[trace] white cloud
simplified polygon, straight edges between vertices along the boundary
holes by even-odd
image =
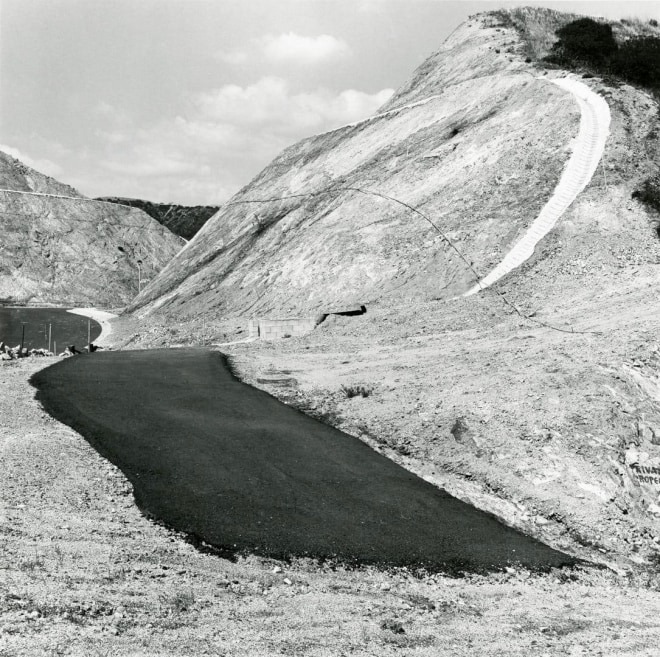
[[[241,65],[252,62],[280,65],[294,65],[307,66],[336,61],[346,58],[352,54],[352,50],[346,42],[331,35],[305,36],[291,32],[277,35],[269,34],[251,40],[244,49],[220,51],[215,54],[216,59],[226,64],[233,65]]]
[[[259,44],[265,57],[276,62],[303,64],[313,64],[345,57],[351,54],[351,50],[347,43],[330,35],[324,34],[314,37],[302,36],[292,32],[275,36],[270,34],[259,39]]]
[[[391,88],[370,94],[350,89],[335,93],[323,88],[303,92],[294,91],[283,78],[270,76],[246,86],[228,85],[191,97],[186,115],[172,117],[141,128],[109,106],[96,107],[99,125],[95,135],[96,143],[68,154],[58,154],[44,143],[44,153],[63,163],[67,173],[65,181],[90,196],[116,195],[187,204],[219,204],[245,185],[281,151],[302,138],[366,118],[390,97]],[[16,149],[0,146],[4,150],[41,171],[56,175],[62,170],[51,162],[27,157]]]
[[[148,199],[196,204],[221,202],[244,185],[286,147],[307,136],[332,129],[367,117],[390,97],[392,90],[386,89],[372,95],[352,89],[335,93],[322,88],[313,91],[293,92],[285,80],[270,76],[248,86],[227,85],[191,98],[191,110],[187,116],[178,116],[145,129],[133,130],[122,140],[118,140],[116,132],[108,133],[105,145],[106,157],[98,164],[98,181],[105,189],[94,193],[140,196]]]
[[[0,144],[0,151],[1,151],[19,160],[26,165],[41,173],[55,178],[63,173],[62,167],[48,159],[42,158],[33,158],[18,149],[8,145]]]
[[[202,119],[218,125],[240,126],[251,129],[257,126],[279,134],[303,136],[315,131],[325,131],[369,116],[392,95],[392,89],[385,89],[375,94],[369,94],[355,90],[345,90],[337,94],[321,88],[314,91],[293,93],[286,80],[273,76],[268,76],[249,86],[227,85],[215,90],[199,95],[195,101]]]

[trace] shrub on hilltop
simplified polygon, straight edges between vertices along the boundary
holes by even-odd
[[[546,62],[583,73],[615,76],[622,80],[660,93],[660,29],[656,20],[626,19],[616,22],[607,22],[603,19],[596,19],[558,12],[550,9],[524,7],[490,12],[497,23],[493,26],[514,28],[524,43],[524,53],[537,61]]]
[[[613,63],[613,72],[630,82],[655,90],[660,89],[660,38],[651,36],[632,38],[621,45],[618,50],[617,55]]]
[[[632,198],[636,199],[643,203],[648,207],[660,213],[660,176],[656,176],[648,179],[643,182],[641,188],[633,192]]]
[[[567,65],[572,67],[583,65],[593,66],[599,69],[608,67],[618,50],[618,45],[614,37],[611,25],[599,22],[590,18],[581,18],[559,28],[555,33],[558,38],[546,60],[565,66]]]
[[[541,59],[547,55],[556,41],[555,33],[557,29],[577,18],[576,14],[569,14],[546,8],[536,7],[516,7],[516,8],[496,10],[491,12],[496,22],[492,27],[506,27],[513,28],[518,32],[522,39],[524,47],[523,53],[537,60]]]
[[[614,35],[612,25],[587,18],[582,18],[565,25],[555,31],[558,38],[545,60],[570,69],[585,69],[591,73],[612,74],[629,83],[636,84],[656,92],[660,91],[660,36],[646,34],[626,36],[619,44]],[[632,25],[628,20],[626,27]]]

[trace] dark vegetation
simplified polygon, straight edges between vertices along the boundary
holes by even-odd
[[[185,206],[173,204],[157,203],[143,200],[112,197],[104,197],[97,199],[104,201],[141,209],[167,228],[172,232],[186,239],[190,239],[197,233],[210,217],[218,211],[218,206]]]
[[[351,398],[361,396],[364,398],[369,397],[373,391],[370,387],[365,386],[361,385],[349,386],[342,385],[341,389],[347,398]]]
[[[626,82],[644,87],[656,94],[660,94],[660,37],[651,35],[633,36],[618,43],[611,25],[588,18],[581,18],[565,25],[556,31],[557,39],[545,61],[575,70],[580,70],[588,74],[613,75]]]
[[[649,178],[643,182],[641,188],[632,193],[632,198],[641,202],[654,211],[660,214],[660,175],[656,175],[656,176]],[[656,229],[660,237],[660,224]]]
[[[527,60],[544,62],[583,73],[587,78],[596,75],[609,77],[611,82],[615,78],[660,94],[660,33],[657,20],[624,19],[612,23],[555,11],[549,9],[524,7],[492,12],[495,28],[514,28],[523,40],[522,54],[527,55]]]
[[[582,18],[567,24],[556,31],[558,39],[552,48],[551,54],[545,59],[557,64],[574,68],[584,64],[600,68],[607,67],[618,50],[618,44],[614,38],[611,25],[598,22],[589,18]]]

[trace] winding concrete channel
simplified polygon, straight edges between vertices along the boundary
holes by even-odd
[[[462,296],[470,296],[488,287],[518,267],[532,255],[538,242],[550,231],[575,199],[589,183],[602,157],[609,132],[610,112],[606,101],[583,83],[570,77],[550,81],[573,95],[581,110],[581,115],[579,132],[573,144],[573,152],[551,197],[523,236],[491,272],[466,292]]]
[[[502,524],[497,518],[462,502],[406,470],[357,439],[310,418],[257,389],[239,382],[231,373],[222,354],[202,349],[167,349],[97,353],[69,358],[37,373],[31,381],[43,406],[52,416],[76,429],[104,456],[121,469],[133,485],[136,502],[144,513],[216,547],[226,557],[248,552],[275,558],[305,556],[354,564],[378,564],[447,572],[495,570],[515,563],[535,569],[574,564],[576,560]]]

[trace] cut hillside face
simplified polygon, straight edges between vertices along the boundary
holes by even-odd
[[[308,315],[341,304],[400,303],[452,297],[467,290],[477,279],[470,267],[426,220],[395,202],[347,187],[390,196],[413,206],[428,216],[465,257],[487,272],[527,228],[551,193],[570,154],[570,141],[578,131],[580,111],[570,94],[541,78],[532,67],[506,52],[513,33],[488,26],[492,19],[482,17],[462,26],[375,118],[307,139],[289,148],[223,208],[132,304],[141,314],[156,309],[188,316],[210,311],[236,316],[248,314]],[[253,204],[260,199],[283,199]]]
[[[236,197],[235,201],[333,190],[333,193],[262,204],[226,205],[135,302],[136,315],[143,315],[140,333],[123,338],[130,346],[223,342],[241,378],[362,439],[438,485],[556,547],[591,558],[651,568],[660,553],[660,335],[658,211],[653,202],[660,152],[658,103],[649,92],[610,78],[571,76],[607,102],[610,119],[604,150],[590,180],[536,245],[533,255],[484,291],[461,298],[478,280],[473,271],[421,216],[388,200],[338,188],[354,187],[401,199],[428,215],[482,277],[490,273],[521,238],[553,194],[580,136],[581,108],[573,94],[551,82],[569,75],[530,57],[536,50],[519,35],[532,35],[541,55],[554,41],[542,26],[560,27],[573,19],[555,13],[511,10],[512,21],[501,13],[476,17],[460,28],[375,118],[292,146]],[[310,316],[326,308],[359,306],[363,302],[368,312],[358,317],[330,317],[309,335],[270,343],[239,344],[251,315]],[[347,397],[346,389],[369,389],[368,396]],[[589,155],[577,169],[594,167]]]
[[[181,249],[183,241],[140,210],[87,199],[71,188],[33,170],[6,154],[0,152],[0,301],[12,303],[122,306],[137,294],[140,279],[147,282]]]

